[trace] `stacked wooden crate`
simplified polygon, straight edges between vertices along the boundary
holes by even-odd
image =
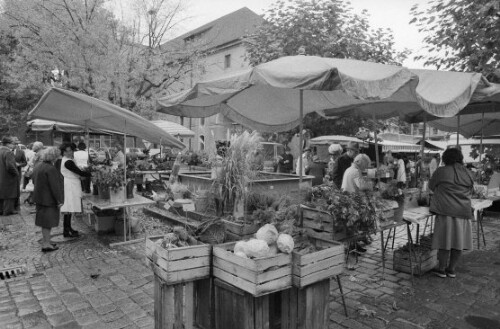
[[[199,300],[204,299],[209,288],[200,289],[199,281],[210,277],[211,245],[203,244],[192,246],[166,249],[155,242],[163,236],[146,238],[146,257],[150,267],[154,273],[155,323],[155,328],[195,328],[196,316],[212,313],[211,303],[200,303]]]

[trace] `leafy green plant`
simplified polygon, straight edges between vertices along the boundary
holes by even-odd
[[[102,188],[109,188],[115,192],[117,192],[121,187],[125,186],[124,175],[123,169],[117,168],[119,169],[112,169],[112,167],[101,165],[92,166],[92,182]]]
[[[237,210],[238,206],[242,203],[244,204],[247,198],[250,184],[256,178],[258,171],[252,170],[251,161],[253,155],[262,148],[260,143],[262,139],[258,132],[252,132],[244,131],[243,133],[232,137],[230,141],[230,145],[223,153],[225,157],[218,156],[212,159],[213,174],[214,182],[214,191],[218,194],[217,198],[228,204],[233,204],[235,209],[235,218],[239,218],[242,214],[236,215],[241,211]]]

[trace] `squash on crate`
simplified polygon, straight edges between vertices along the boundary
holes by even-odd
[[[236,243],[233,242],[214,246],[213,251],[213,275],[218,279],[249,293],[254,296],[261,296],[285,289],[289,288],[292,283],[292,254],[278,253],[272,256],[252,259],[236,255],[233,251]]]

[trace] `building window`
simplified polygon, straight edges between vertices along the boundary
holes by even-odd
[[[227,55],[225,55],[224,62],[224,68],[226,69],[231,67],[231,55],[229,54]]]
[[[180,125],[184,125],[184,117],[182,116],[180,116]]]
[[[200,126],[204,126],[205,124],[205,118],[200,118]]]

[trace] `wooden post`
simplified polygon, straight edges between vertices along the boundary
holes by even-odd
[[[379,168],[379,160],[378,145],[377,128],[376,121],[375,112],[373,112],[373,121],[374,129],[375,147],[375,151],[376,165],[377,171]],[[378,178],[378,175],[377,176]]]
[[[456,140],[457,138],[456,144],[457,148],[459,146],[459,142],[460,126],[460,115],[458,115],[457,118],[457,133]]]
[[[302,194],[301,192],[302,188],[302,180],[303,162],[303,158],[302,160],[303,154],[303,91],[301,88],[299,91],[299,103],[300,101],[299,110],[300,128],[299,137],[299,160],[298,158],[299,164],[299,173],[297,173],[299,176],[299,195],[301,198]]]
[[[484,126],[484,111],[482,112],[481,127],[481,134],[480,145],[479,162],[481,162],[482,161],[483,145]]]

